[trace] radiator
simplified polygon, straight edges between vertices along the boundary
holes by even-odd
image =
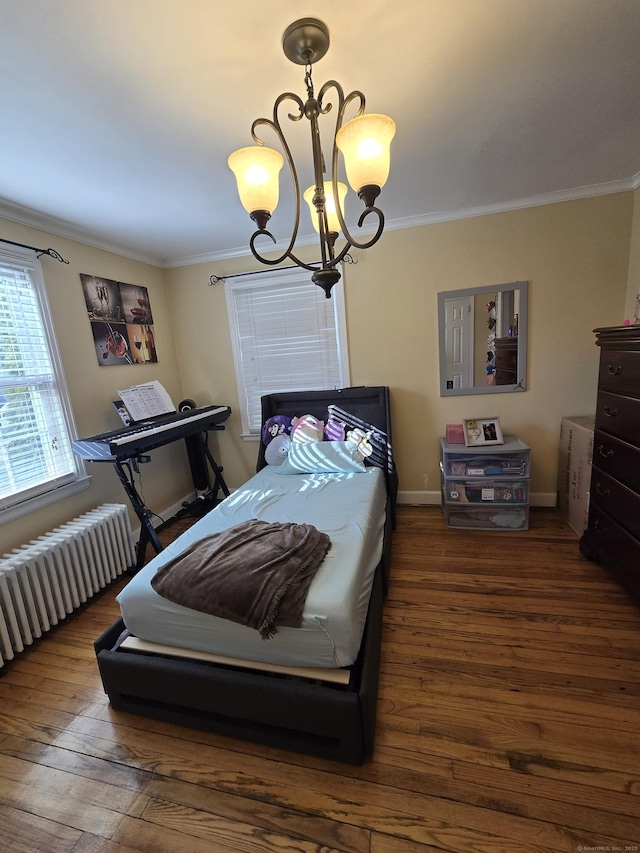
[[[124,504],[104,504],[4,555],[0,561],[0,667],[88,600],[136,563],[127,508]]]

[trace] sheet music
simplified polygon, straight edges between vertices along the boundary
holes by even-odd
[[[148,383],[133,386],[127,389],[117,391],[118,394],[134,421],[142,421],[148,418],[175,412],[176,408],[167,392],[160,382],[156,380]]]

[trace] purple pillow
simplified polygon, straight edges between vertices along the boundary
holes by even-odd
[[[289,435],[291,432],[292,418],[282,415],[276,415],[267,419],[262,429],[262,442],[266,447],[276,436],[283,435]]]

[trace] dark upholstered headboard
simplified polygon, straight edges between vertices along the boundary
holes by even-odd
[[[387,442],[392,448],[392,433],[389,388],[385,386],[361,386],[341,389],[295,392],[276,392],[262,397],[262,423],[277,414],[292,417],[310,414],[326,422],[330,405],[336,406],[359,420],[371,425],[386,434]],[[390,497],[394,505],[397,492],[397,476],[391,455],[389,455],[389,464],[386,468],[387,484]],[[266,466],[264,445],[261,440],[257,463],[257,471]]]

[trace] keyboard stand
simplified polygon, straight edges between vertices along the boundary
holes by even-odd
[[[230,492],[222,476],[223,467],[217,464],[209,448],[205,433],[199,433],[198,437],[201,444],[202,450],[211,468],[213,475],[213,484],[210,484],[208,474],[209,487],[206,492],[197,499],[197,502],[203,501],[210,502],[218,502],[218,497],[220,490],[225,497],[229,497]],[[224,426],[215,426],[209,429],[224,429]]]
[[[150,461],[150,456],[139,455],[128,459],[114,460],[113,465],[126,493],[141,524],[141,529],[137,549],[135,573],[143,567],[145,560],[147,543],[151,544],[157,554],[164,550],[152,521],[153,514],[145,505],[135,486],[133,474],[138,472],[138,465]],[[217,464],[208,446],[204,432],[199,432],[198,436],[204,453],[213,473],[214,481],[206,493],[191,504],[183,503],[183,507],[188,511],[195,505],[202,508],[207,507],[206,511],[211,508],[211,504],[218,502],[218,495],[220,490],[226,498],[231,494],[222,475],[223,467]],[[209,426],[207,430],[224,430],[224,426],[220,425]]]
[[[156,553],[161,552],[163,548],[151,520],[153,514],[146,506],[136,488],[133,474],[138,472],[138,464],[150,461],[149,456],[138,456],[127,459],[113,460],[113,466],[141,524],[140,536],[137,546],[135,572],[140,570],[144,564],[147,543],[151,543]]]
[[[175,413],[155,424],[148,423],[74,440],[74,450],[81,458],[94,462],[111,462],[139,520],[141,527],[135,569],[136,573],[144,564],[147,543],[151,543],[156,553],[164,550],[151,520],[155,514],[147,508],[135,485],[134,474],[139,473],[139,464],[149,462],[151,457],[146,455],[149,451],[181,439],[194,438],[203,455],[203,461],[206,471],[206,481],[196,484],[193,466],[191,470],[195,493],[204,488],[208,489],[204,497],[215,503],[220,490],[227,497],[230,493],[222,476],[222,467],[217,464],[208,447],[205,435],[210,431],[225,430],[223,422],[232,414],[228,406],[208,406],[188,412]],[[207,461],[213,471],[214,481],[212,487],[207,466]]]
[[[153,512],[147,508],[135,485],[134,473],[138,473],[139,465],[150,461],[150,457],[145,455],[137,455],[129,458],[117,459],[111,461],[122,485],[141,524],[140,535],[137,545],[136,563],[134,571],[138,572],[143,566],[145,562],[147,544],[151,544],[157,554],[164,550],[152,521]],[[213,485],[198,501],[206,505],[210,502],[217,502],[220,490],[226,498],[230,492],[222,476],[223,468],[217,464],[209,448],[205,438],[205,434],[201,432],[197,434],[202,444],[203,451],[211,467],[214,477]],[[224,426],[220,425],[209,426],[207,430],[224,430]],[[183,504],[184,508],[189,509],[191,505]]]

